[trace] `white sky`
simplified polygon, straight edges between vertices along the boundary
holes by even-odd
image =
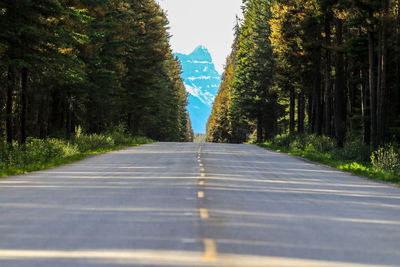
[[[233,41],[233,27],[235,26],[236,16],[242,17],[241,10],[242,0],[158,0],[161,7],[167,11],[167,15],[170,22],[171,45],[174,52],[188,54],[194,50],[199,45],[203,45],[207,47],[211,54],[217,70],[222,74],[225,61],[231,50],[231,46]]]

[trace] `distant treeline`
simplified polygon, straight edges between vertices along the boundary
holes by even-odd
[[[154,0],[43,0],[39,1],[23,0],[0,0],[0,136],[9,142],[18,141],[22,145],[28,137],[44,138],[51,136],[68,138],[77,126],[81,126],[87,133],[100,133],[118,125],[124,125],[133,135],[143,135],[156,140],[175,141],[191,141],[193,137],[190,120],[186,109],[187,97],[183,83],[180,77],[181,67],[173,55],[169,45],[168,22],[164,13]]]
[[[235,40],[231,54],[227,60],[223,80],[207,128],[208,141],[217,142],[245,142],[254,134],[254,139],[262,141],[287,132],[306,132],[335,137],[339,146],[343,146],[345,140],[357,138],[376,148],[384,142],[400,141],[400,1],[379,0],[318,0],[314,1],[292,0],[244,0],[244,20],[238,23]]]

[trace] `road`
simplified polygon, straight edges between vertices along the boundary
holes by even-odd
[[[230,266],[400,266],[400,187],[372,181],[251,145],[175,143],[154,143],[91,157],[76,163],[52,169],[0,180],[0,266]]]

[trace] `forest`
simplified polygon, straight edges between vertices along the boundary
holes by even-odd
[[[191,141],[193,137],[189,116],[186,110],[187,97],[181,77],[181,66],[173,55],[169,44],[168,21],[164,12],[154,0],[0,0],[0,141],[11,145],[23,146],[29,138],[57,138],[68,139],[75,134],[77,128],[88,134],[101,134],[115,127],[124,128],[130,135],[143,136],[162,141]]]
[[[227,59],[222,82],[207,124],[207,141],[236,143],[249,142],[261,143],[265,146],[309,158],[336,167],[343,168],[343,160],[355,160],[354,164],[348,161],[347,166],[362,163],[368,168],[371,164],[378,169],[385,169],[400,175],[399,149],[400,131],[400,1],[396,0],[243,0],[244,19],[238,20],[231,53]]]
[[[398,142],[400,138],[400,20],[399,12],[400,1],[378,0],[345,0],[341,1],[329,0],[245,0],[244,5],[244,19],[238,22],[235,41],[230,55],[227,60],[223,81],[214,105],[212,114],[208,122],[208,142],[246,142],[253,136],[259,143],[278,135],[288,133],[309,133],[333,137],[339,147],[343,147],[346,141],[356,138],[376,148],[388,142]]]

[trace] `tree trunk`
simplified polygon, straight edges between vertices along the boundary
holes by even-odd
[[[257,141],[258,143],[262,143],[263,141],[263,116],[261,111],[258,111],[257,120]]]
[[[272,131],[268,139],[272,138],[277,134],[278,130],[278,123],[277,119],[278,117],[275,103],[279,102],[278,101],[278,98],[275,94],[272,98],[271,96],[272,102],[272,110],[271,114],[272,116]]]
[[[47,133],[46,124],[48,121],[48,119],[46,119],[48,112],[47,110],[49,105],[48,104],[48,98],[47,89],[44,93],[43,91],[43,96],[40,98],[38,110],[37,122],[36,122],[39,127],[39,138],[43,139],[47,137]]]
[[[325,76],[325,89],[324,87],[325,93],[325,119],[324,117],[325,123],[325,134],[329,136],[332,136],[332,126],[331,128],[332,116],[331,108],[332,102],[332,95],[331,90],[332,92],[331,71],[331,53],[329,49],[331,42],[331,37],[330,39],[331,31],[330,21],[328,17],[325,20],[325,34],[326,32],[325,41],[325,70],[324,68]]]
[[[374,45],[373,30],[373,26],[369,24],[368,31],[368,51],[369,57],[368,55],[369,61],[369,84],[370,102],[370,106],[371,134],[372,144],[373,148],[377,148],[378,147],[377,136],[377,129],[376,106],[376,95],[374,67]]]
[[[380,59],[379,64],[380,76],[379,85],[377,89],[377,144],[380,145],[384,139],[385,125],[385,110],[387,87],[387,30],[388,26],[387,23],[388,7],[389,5],[388,0],[381,0],[382,8],[381,22],[380,39],[380,47],[379,45],[380,53]]]
[[[72,104],[72,100],[71,93],[69,92],[67,93],[66,110],[66,116],[65,127],[65,131],[66,137],[69,139],[71,136],[72,131],[73,133],[72,124],[72,108],[73,110]]]
[[[290,86],[290,105],[289,109],[290,109],[289,127],[290,133],[293,133],[295,130],[295,100],[296,96],[295,95],[295,90],[293,86]]]
[[[319,49],[314,56],[315,59],[314,62],[313,85],[313,101],[314,111],[313,109],[314,116],[313,114],[314,120],[314,133],[320,135],[322,134],[323,112],[321,100],[321,75],[320,71],[321,63]]]
[[[381,145],[380,144],[380,97],[381,89],[382,69],[382,30],[380,29],[378,33],[378,43],[377,48],[378,46],[377,65],[377,69],[376,90],[376,138],[377,146]]]
[[[362,81],[361,94],[361,104],[362,118],[362,122],[363,140],[364,144],[370,144],[370,122],[368,114],[368,108],[369,104],[368,99],[368,78],[367,76],[368,70],[361,70],[360,73],[360,77]]]
[[[308,120],[308,131],[309,133],[313,133],[313,108],[312,93],[309,93],[307,96],[308,101],[307,102],[308,104],[306,110],[307,108],[307,114],[309,119]]]
[[[396,24],[395,31],[396,38],[395,39],[397,44],[400,44],[400,31],[399,27],[400,23],[400,1],[396,0],[395,3],[395,10],[396,10],[394,15],[395,19],[395,26]],[[397,56],[395,62],[395,69],[396,67],[395,76],[395,82],[398,86],[400,83],[400,59],[398,55]],[[395,109],[398,115],[399,113],[400,115],[400,90],[398,89],[399,90],[395,90],[396,94],[396,104],[397,108]]]
[[[26,125],[27,105],[27,100],[28,80],[28,70],[27,68],[23,68],[21,72],[21,97],[20,95],[21,100],[20,123],[20,139],[19,141],[20,145],[24,145],[26,142]]]
[[[356,102],[355,97],[355,92],[356,88],[350,83],[351,79],[351,76],[355,74],[349,70],[349,64],[348,57],[345,56],[345,67],[344,67],[346,90],[346,101],[347,105],[346,110],[346,120],[347,124],[346,127],[347,131],[353,132],[354,129],[353,124],[353,108],[355,105],[354,103]]]
[[[396,31],[396,43],[399,44],[400,44],[400,31],[399,27],[400,23],[400,1],[398,0],[396,0],[395,3],[395,10],[396,10],[394,15],[395,17],[395,25],[398,27],[395,27]],[[395,80],[397,85],[399,85],[400,83],[400,59],[398,55],[396,58],[396,73]],[[400,89],[396,90],[397,98],[396,97],[397,101],[397,109],[395,109],[397,112],[397,114],[400,114]]]
[[[6,106],[6,140],[10,147],[12,146],[13,136],[12,114],[13,98],[13,93],[15,85],[15,72],[13,68],[9,67],[7,75],[8,84],[7,85]]]
[[[336,51],[335,66],[336,77],[335,78],[335,133],[339,147],[343,147],[346,131],[346,100],[344,74],[344,66],[343,53],[340,51]],[[342,22],[340,19],[336,19],[336,46],[340,49],[342,46]]]
[[[305,102],[304,93],[302,92],[300,92],[298,96],[298,133],[302,133],[304,132],[304,128],[305,110]]]

